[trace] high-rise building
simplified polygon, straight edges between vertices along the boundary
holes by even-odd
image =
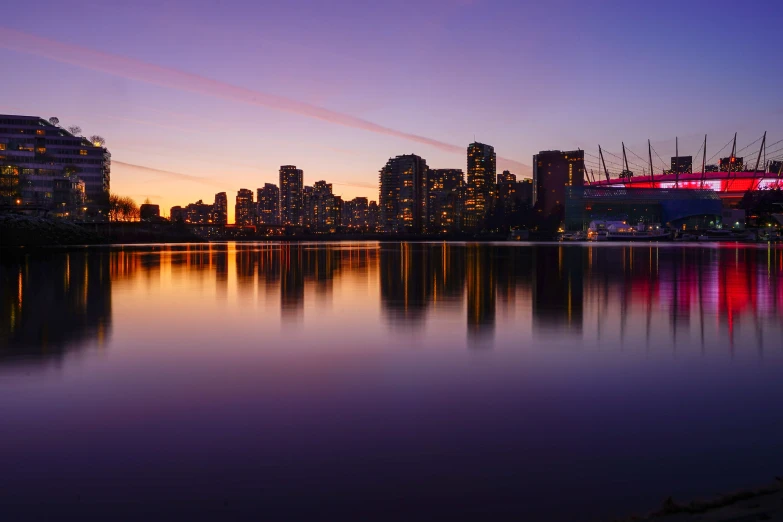
[[[280,167],[279,176],[280,206],[281,223],[285,225],[303,225],[303,171],[292,165],[285,165]]]
[[[156,204],[145,203],[140,205],[139,212],[139,216],[141,221],[154,221],[159,220],[160,216],[160,207]]]
[[[719,169],[722,172],[740,172],[744,171],[744,157],[726,157],[726,158],[720,158]]]
[[[380,210],[378,205],[376,201],[371,200],[368,205],[368,226],[371,231],[376,231],[379,225],[380,221]]]
[[[257,191],[258,220],[260,224],[271,225],[276,225],[280,224],[280,214],[279,210],[280,196],[279,188],[274,184],[266,183],[263,188],[259,188]]]
[[[692,156],[676,156],[671,158],[671,173],[692,173],[692,167],[693,161]]]
[[[314,190],[312,186],[303,186],[303,195],[302,199],[303,201],[302,224],[303,225],[308,227],[313,225],[312,221],[313,211],[312,207],[313,203],[313,198]]]
[[[348,221],[343,220],[343,226],[348,226],[355,229],[366,229],[369,225],[369,205],[368,198],[364,197],[357,197],[344,203],[345,207],[344,215],[347,215]]]
[[[497,204],[502,212],[507,218],[516,212],[526,207],[532,206],[532,180],[526,179],[520,181],[516,181],[516,175],[504,170],[504,173],[498,175],[497,195]]]
[[[201,199],[195,203],[188,204],[182,211],[183,219],[184,223],[195,224],[210,224],[211,222],[213,211],[213,205],[206,204]],[[174,208],[172,208],[172,217],[174,214]]]
[[[171,222],[175,222],[179,221],[184,222],[185,218],[185,213],[183,207],[179,206],[173,206],[170,210],[169,218]]]
[[[555,151],[542,151],[533,156],[533,204],[545,215],[550,215],[555,208],[565,205],[565,198],[566,186],[584,186],[584,151],[580,150],[570,151]]]
[[[227,196],[226,192],[221,192],[216,194],[212,211],[212,216],[211,223],[218,225],[227,225]]]
[[[87,138],[73,134],[59,126],[59,120],[52,118],[48,121],[36,116],[0,115],[0,203],[10,203],[54,209],[63,204],[78,204],[80,212],[85,204],[88,214],[95,216],[108,214],[110,181],[110,154],[103,144],[103,139],[96,136],[93,143]],[[56,193],[63,190],[81,192],[76,194],[67,194],[65,198],[57,198]]]
[[[308,198],[308,204],[306,210],[306,221],[313,230],[320,231],[331,230],[341,225],[342,217],[343,203],[341,198],[333,194],[332,189],[332,184],[322,181],[315,182],[312,188],[312,193]]]
[[[503,172],[497,175],[497,184],[499,185],[508,181],[514,182],[517,181],[516,175],[505,169]]]
[[[427,227],[430,232],[444,232],[455,231],[459,224],[459,216],[461,212],[460,197],[460,190],[464,184],[464,175],[462,169],[430,169],[428,176],[428,188]]]
[[[406,231],[419,233],[424,231],[426,227],[427,207],[428,203],[427,190],[428,168],[425,160],[416,155],[411,154],[390,158],[379,174],[380,196],[380,226],[387,231]]]
[[[496,185],[496,155],[492,146],[475,142],[469,145],[467,149],[467,180],[465,196],[465,228],[475,230],[483,228],[495,197]]]
[[[235,225],[248,226],[255,224],[255,215],[253,201],[253,194],[252,190],[246,189],[240,189],[237,194],[235,208]]]

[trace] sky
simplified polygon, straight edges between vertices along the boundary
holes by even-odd
[[[783,3],[775,1],[726,2],[722,1],[634,2],[427,0],[394,2],[310,1],[150,1],[118,2],[37,0],[34,8],[21,5],[5,7],[0,22],[0,113],[59,117],[62,126],[79,125],[86,135],[103,135],[112,156],[111,191],[160,204],[163,211],[201,199],[211,203],[217,191],[228,192],[231,223],[236,190],[278,182],[278,166],[291,163],[304,170],[305,185],[325,178],[345,200],[361,195],[377,200],[378,172],[391,156],[416,153],[434,168],[466,168],[466,147],[475,140],[495,146],[499,167],[529,178],[533,154],[541,150],[581,148],[595,155],[599,146],[618,156],[623,144],[645,159],[648,138],[662,159],[674,155],[676,135],[682,154],[695,154],[708,134],[708,159],[738,133],[738,149],[768,133],[768,144],[783,139],[783,69]],[[618,160],[607,154],[610,171]]]

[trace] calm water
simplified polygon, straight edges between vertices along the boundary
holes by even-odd
[[[335,244],[237,244],[102,248],[16,257],[4,254],[0,268],[0,519],[37,520],[44,515],[99,520],[143,517],[240,520],[430,519],[600,520],[654,509],[669,493],[680,499],[769,482],[783,471],[783,249],[752,246],[594,246],[339,243]]]

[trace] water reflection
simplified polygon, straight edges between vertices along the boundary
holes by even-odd
[[[239,302],[280,318],[282,325],[307,325],[306,308],[311,305],[316,314],[335,309],[378,310],[387,332],[423,332],[430,321],[462,322],[468,346],[490,347],[496,344],[498,331],[512,332],[519,342],[554,337],[573,347],[672,349],[726,345],[730,353],[747,343],[761,353],[781,335],[781,319],[777,311],[783,300],[780,274],[783,269],[783,249],[755,247],[589,246],[416,243],[282,244],[243,244],[180,245],[80,251],[6,257],[0,265],[2,312],[0,319],[0,356],[4,360],[21,356],[60,357],[67,349],[93,343],[104,345],[111,330],[113,283],[120,281],[170,281],[169,293],[189,288],[193,297],[210,300],[212,287],[216,302]],[[347,312],[334,327],[349,335],[355,325]]]
[[[67,350],[82,348],[93,343],[103,347],[110,334],[112,301],[111,282],[130,266],[112,266],[107,255],[79,252],[52,256],[26,255],[0,263],[0,362],[27,360],[32,359],[44,361],[59,360]],[[152,270],[152,265],[144,265],[144,270]],[[156,256],[152,261],[153,265],[159,260]],[[123,260],[130,263],[131,257]],[[150,261],[141,257],[139,261]]]

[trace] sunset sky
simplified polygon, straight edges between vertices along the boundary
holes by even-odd
[[[344,199],[362,195],[377,200],[377,173],[391,155],[418,153],[433,167],[466,169],[465,148],[474,139],[496,146],[498,166],[529,177],[531,156],[539,150],[583,148],[594,154],[599,143],[617,154],[622,142],[645,155],[648,137],[664,159],[674,153],[674,136],[679,136],[681,153],[694,155],[708,133],[708,158],[738,131],[740,147],[768,132],[768,143],[783,139],[783,70],[779,64],[783,41],[783,5],[779,2],[602,2],[556,1],[546,2],[445,0],[406,2],[357,2],[153,1],[115,2],[38,0],[33,7],[22,4],[4,6],[0,20],[0,113],[57,116],[63,126],[80,125],[86,135],[102,134],[112,155],[112,192],[160,204],[163,211],[201,199],[211,203],[217,191],[228,192],[230,223],[236,191],[278,181],[278,166],[293,163],[304,170],[306,185],[325,178]]]

